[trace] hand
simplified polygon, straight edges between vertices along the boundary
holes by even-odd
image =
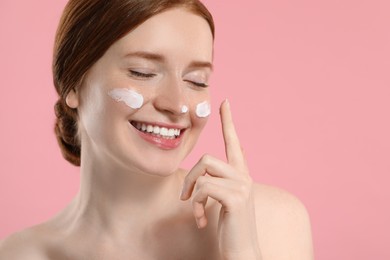
[[[221,204],[218,226],[218,233],[220,252],[223,259],[260,259],[260,253],[256,231],[256,225],[252,185],[253,183],[249,173],[245,158],[238,139],[232,119],[230,108],[227,100],[221,104],[220,112],[227,162],[222,161],[208,155],[204,155],[196,165],[191,170],[186,177],[184,181],[181,197],[182,200],[187,200],[192,197],[193,213],[199,228],[203,228],[207,226],[207,219],[205,208],[208,197],[212,198]]]

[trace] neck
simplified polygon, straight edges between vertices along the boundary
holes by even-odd
[[[143,234],[152,227],[157,225],[163,220],[176,213],[178,207],[183,203],[179,200],[179,196],[182,180],[179,171],[164,177],[151,175],[136,170],[122,169],[116,165],[105,162],[101,163],[103,160],[94,160],[90,157],[83,157],[88,159],[83,161],[81,167],[81,178],[80,191],[72,203],[68,212],[68,219],[78,226],[83,225],[92,225],[91,228],[97,228],[110,235],[111,237],[126,233],[134,235],[137,232]]]

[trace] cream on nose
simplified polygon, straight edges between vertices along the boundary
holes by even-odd
[[[188,112],[190,107],[185,103],[186,99],[186,95],[184,91],[183,81],[178,77],[174,75],[170,75],[166,77],[161,81],[159,86],[157,87],[153,97],[153,103],[156,109],[161,111],[165,111],[177,115],[184,114]]]
[[[181,113],[184,114],[188,112],[189,110],[189,108],[185,105],[183,105],[181,109]]]

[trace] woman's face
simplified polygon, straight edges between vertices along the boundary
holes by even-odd
[[[204,19],[183,9],[172,9],[152,17],[112,45],[87,73],[82,86],[75,96],[78,102],[79,126],[82,143],[83,155],[92,156],[101,161],[113,163],[118,166],[153,174],[166,175],[176,170],[181,162],[194,146],[207,120],[207,114],[196,112],[211,99],[207,85],[211,72],[213,40],[209,25]],[[134,109],[134,104],[118,96],[123,94],[131,93],[142,99]]]

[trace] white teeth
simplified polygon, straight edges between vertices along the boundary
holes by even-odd
[[[160,134],[166,136],[168,135],[168,129],[164,127],[162,128],[161,129]]]
[[[155,126],[153,129],[153,133],[155,134],[159,134],[160,132],[160,127],[159,126]]]
[[[137,129],[141,131],[150,133],[158,135],[161,135],[162,137],[169,138],[174,138],[175,136],[179,136],[181,132],[181,129],[175,129],[171,128],[169,129],[165,127],[162,127],[150,125],[143,124],[145,123],[135,122],[137,123],[133,124]]]

